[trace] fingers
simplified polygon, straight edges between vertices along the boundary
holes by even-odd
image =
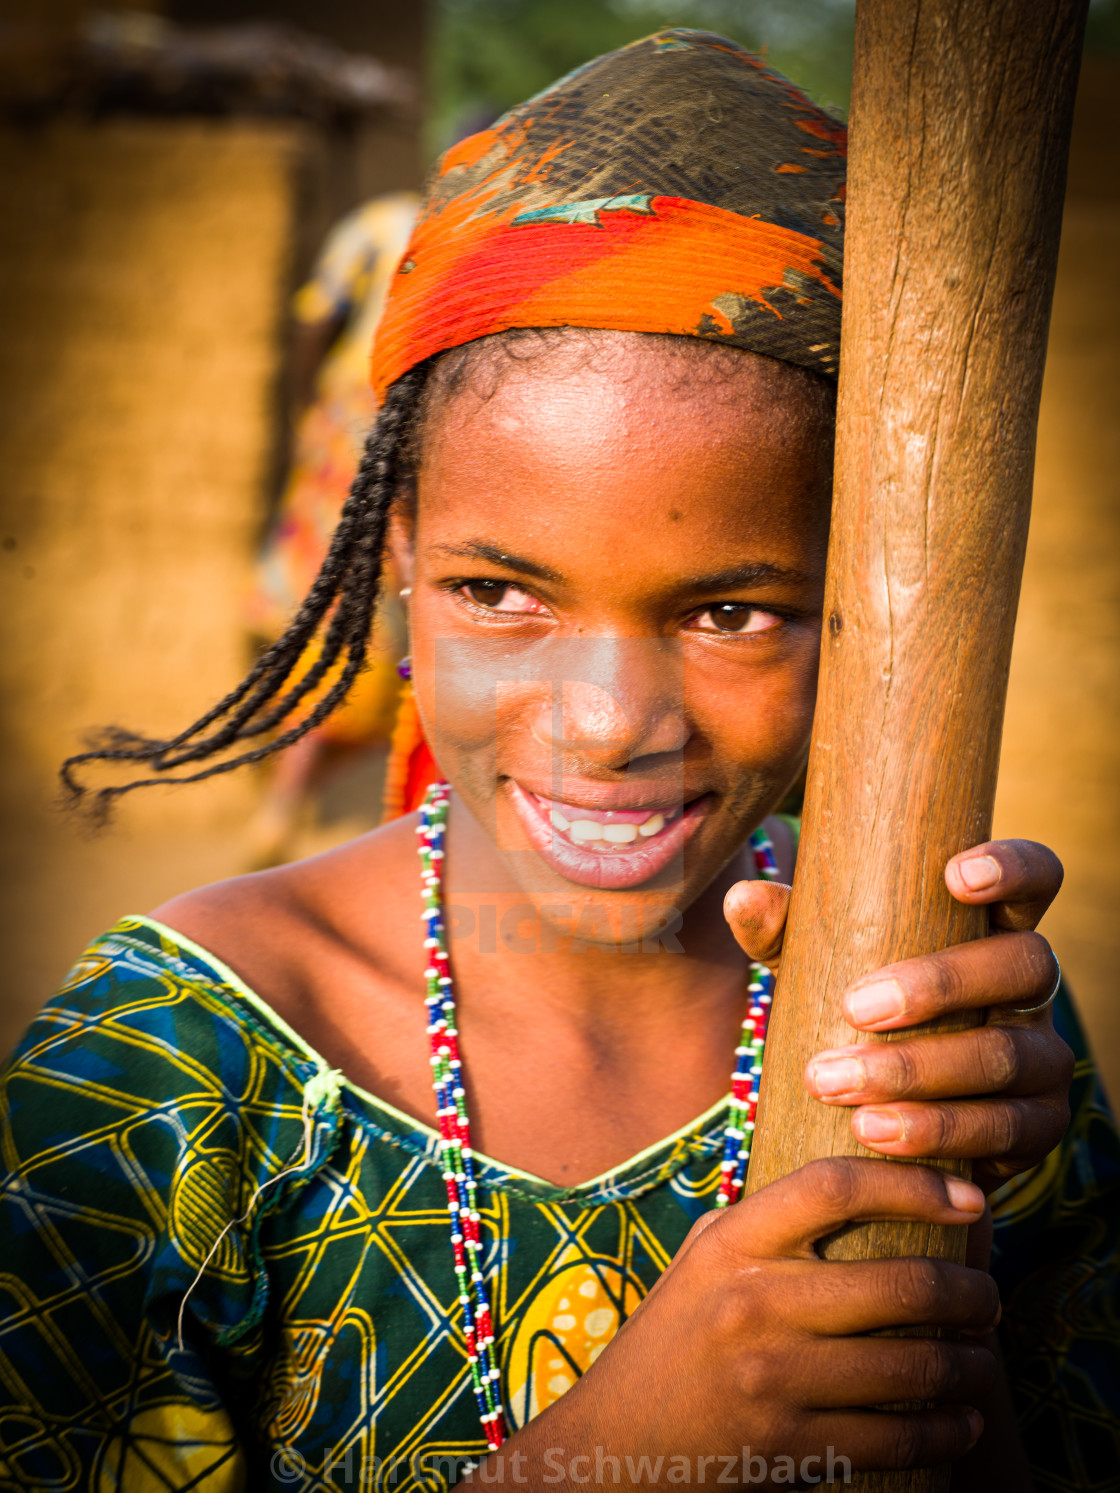
[[[868,1104],[901,1100],[929,1100],[988,1094],[1028,1096],[1065,1088],[1072,1074],[1072,1052],[1053,1030],[1019,1026],[990,1025],[955,1033],[944,1033],[894,1042],[866,1042],[828,1050],[814,1056],[805,1070],[806,1089],[822,1102],[841,1105]]]
[[[1063,880],[1064,872],[1061,862],[1047,847],[1027,840],[1005,840],[985,843],[960,853],[948,862],[944,878],[949,890],[957,900],[974,905],[990,905],[992,926],[1018,931],[1034,928],[1055,898]]]
[[[724,913],[736,941],[752,960],[777,970],[782,947],[791,888],[782,884],[757,880],[737,882],[727,893],[724,900]]]
[[[729,1222],[719,1232],[728,1242],[757,1257],[813,1258],[815,1242],[848,1222],[877,1219],[897,1219],[950,1224],[972,1224],[982,1215],[986,1203],[981,1190],[971,1184],[928,1167],[887,1165],[867,1159],[838,1157],[811,1162],[753,1195],[723,1215]]]
[[[811,1387],[812,1402],[804,1408],[831,1409],[909,1401],[974,1403],[990,1390],[995,1374],[995,1358],[989,1349],[976,1343],[955,1343],[932,1338],[892,1338],[874,1339],[848,1338],[839,1342],[816,1341],[803,1345],[797,1372],[803,1383]]]
[[[874,1032],[894,1030],[966,1010],[1035,1005],[1045,1000],[1054,986],[1058,966],[1047,941],[1037,933],[1025,931],[971,942],[887,966],[862,979],[845,993],[842,1004],[845,1018],[856,1029]]]
[[[785,1273],[788,1288],[783,1297],[793,1305],[783,1320],[788,1327],[826,1337],[843,1337],[876,1331],[933,1326],[980,1336],[990,1333],[1001,1319],[998,1289],[987,1271],[933,1258],[907,1257],[898,1259],[849,1262],[779,1261],[771,1268]],[[869,1400],[897,1398],[893,1395],[875,1395]]]
[[[994,1229],[994,1222],[989,1205],[981,1219],[968,1229],[965,1264],[970,1269],[987,1273],[990,1268]]]
[[[885,1156],[946,1159],[987,1158],[1004,1178],[1043,1159],[1059,1142],[1068,1122],[1068,1110],[1060,1100],[985,1100],[940,1104],[911,1104],[903,1102],[888,1109],[857,1110],[852,1121],[853,1132],[861,1143]]]
[[[966,1404],[917,1413],[899,1412],[870,1412],[826,1413],[813,1418],[811,1433],[814,1443],[832,1451],[832,1462],[840,1465],[834,1449],[841,1446],[853,1469],[872,1470],[935,1466],[961,1458],[979,1439],[985,1425],[979,1412]],[[823,1457],[819,1470],[802,1461],[801,1468],[808,1476],[826,1467]]]
[[[1074,1061],[1071,1050],[1051,1029],[991,1026],[893,1043],[867,1043],[819,1055],[807,1066],[806,1085],[822,1103],[857,1106],[852,1117],[853,1134],[863,1145],[885,1156],[936,1158],[983,1158],[990,1162],[984,1181],[1000,1180],[1042,1159],[1060,1140],[1069,1119],[1067,1092]],[[985,1094],[1001,1096],[987,1099],[964,1097]]]

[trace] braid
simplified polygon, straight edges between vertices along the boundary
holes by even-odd
[[[415,433],[423,412],[423,395],[430,364],[425,362],[407,372],[389,388],[320,571],[290,627],[261,656],[243,680],[215,706],[174,738],[159,741],[115,726],[100,732],[88,750],[66,759],[60,770],[64,798],[71,806],[85,809],[96,822],[105,822],[116,799],[135,789],[160,783],[194,783],[262,759],[294,743],[328,717],[345,698],[365,660],[381,577],[388,519],[396,499],[411,471]],[[93,790],[93,804],[85,803],[90,791],[74,771],[90,762],[136,762],[161,775],[193,763],[210,763],[196,771],[176,776],[145,776],[124,784]],[[340,657],[346,658],[339,677],[305,718],[283,730],[283,724],[303,699],[318,686]],[[314,664],[289,687],[290,681],[310,642],[319,634],[329,615],[320,653]],[[266,735],[269,739],[225,760],[208,762],[219,753]]]
[[[505,370],[575,338],[586,340],[588,357],[597,356],[597,333],[593,328],[512,328],[433,355],[404,374],[389,388],[323,564],[294,621],[229,694],[177,736],[161,741],[115,727],[100,732],[88,750],[67,759],[61,769],[64,803],[84,809],[95,822],[105,821],[116,799],[138,788],[163,783],[192,783],[254,763],[294,743],[328,717],[343,701],[364,663],[381,579],[383,553],[389,516],[415,466],[417,438],[432,405],[476,381],[480,398],[490,398]],[[720,358],[719,370],[729,376],[745,357],[818,387],[822,418],[834,407],[831,386],[818,375],[742,350],[676,334],[639,334],[656,337],[690,358]],[[142,763],[156,774],[91,792],[74,772],[90,762]],[[300,703],[315,690],[340,659],[344,660],[338,679],[301,721],[284,727]],[[322,645],[314,664],[291,682],[312,641],[322,633]],[[218,762],[209,759],[262,737],[266,739]],[[190,765],[204,763],[197,771],[165,776]]]

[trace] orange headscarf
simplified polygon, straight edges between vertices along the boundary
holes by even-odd
[[[575,326],[692,335],[741,346],[835,377],[838,357],[845,152],[844,127],[756,57],[723,37],[672,29],[595,60],[448,151],[434,170],[411,240],[391,285],[372,355],[372,380],[378,395],[410,367],[439,351],[513,327]]]
[[[694,336],[749,349],[835,378],[839,356],[845,145],[844,127],[754,55],[722,37],[690,30],[667,30],[591,62],[447,152],[433,172],[411,241],[392,281],[373,347],[371,375],[378,398],[407,370],[438,352],[512,328],[571,326]],[[391,766],[389,814],[410,811],[438,771],[425,744],[412,701],[405,701]]]

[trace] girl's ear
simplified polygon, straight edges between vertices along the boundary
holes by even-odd
[[[413,583],[414,567],[414,522],[410,512],[403,511],[398,507],[390,517],[387,536],[388,548],[395,573],[399,577],[403,587],[411,587]]]

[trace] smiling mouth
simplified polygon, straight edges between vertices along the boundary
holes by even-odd
[[[531,846],[552,870],[575,884],[616,890],[640,885],[676,869],[675,878],[679,879],[682,851],[712,807],[709,793],[682,803],[653,805],[637,809],[591,809],[541,795],[508,778],[506,791]]]
[[[654,839],[682,812],[682,805],[678,804],[655,809],[625,810],[591,810],[544,797],[534,793],[532,797],[557,835],[571,844],[596,853],[608,855],[624,853]]]

